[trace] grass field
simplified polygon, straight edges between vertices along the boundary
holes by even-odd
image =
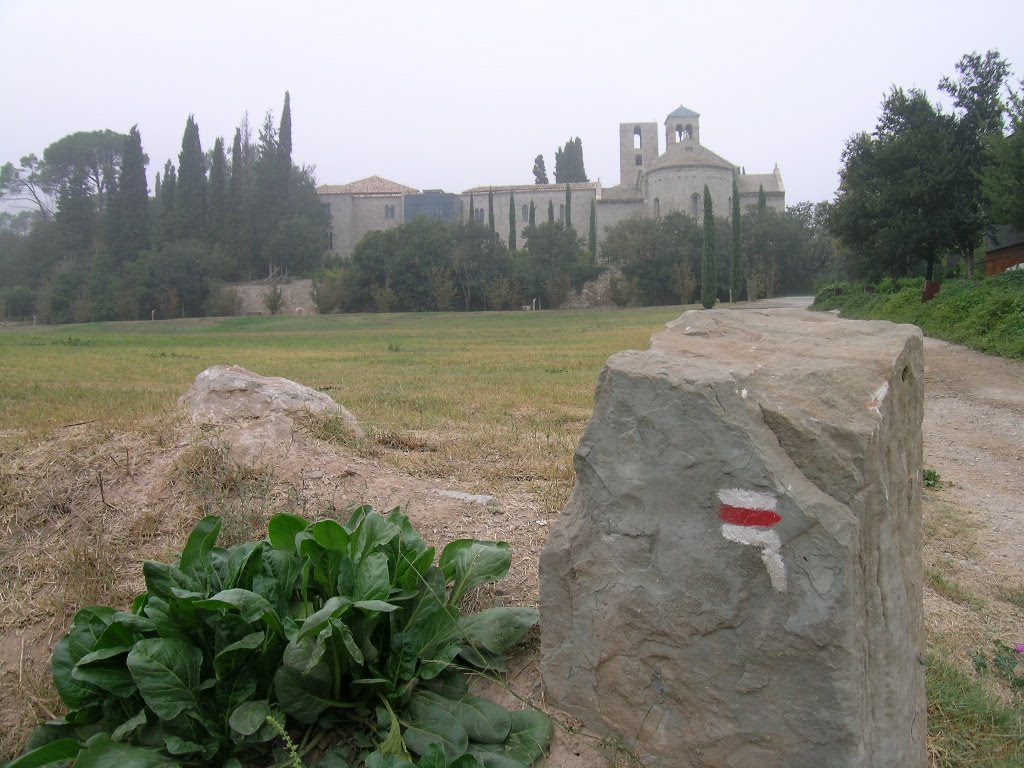
[[[355,413],[370,433],[433,447],[429,463],[411,453],[403,469],[452,477],[468,484],[485,483],[500,491],[502,479],[554,484],[550,504],[557,505],[568,491],[571,454],[590,415],[597,376],[607,356],[624,349],[647,347],[650,335],[683,311],[678,307],[609,311],[514,313],[351,315],[240,318],[97,324],[0,331],[0,452],[36,439],[62,425],[92,422],[121,430],[171,409],[199,372],[214,364],[238,364],[264,375],[283,376],[324,391]]]

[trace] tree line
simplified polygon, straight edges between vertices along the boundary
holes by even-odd
[[[486,224],[471,218],[459,223],[422,218],[389,230],[370,232],[357,244],[350,259],[324,270],[314,282],[314,299],[320,312],[346,311],[509,310],[538,301],[541,308],[557,308],[570,294],[599,273],[593,254],[570,223],[551,220],[525,226],[522,231],[523,249],[508,249],[497,234],[492,216]]]
[[[52,323],[231,313],[238,311],[236,295],[222,287],[225,281],[289,274],[310,274],[320,267],[327,245],[328,217],[316,194],[312,168],[293,164],[290,96],[286,92],[279,124],[269,110],[254,139],[246,117],[236,129],[230,151],[221,137],[205,152],[194,116],[188,115],[176,164],[170,159],[156,176],[154,194],[149,193],[146,171],[148,160],[137,125],[124,135],[110,130],[74,133],[50,144],[40,158],[33,154],[0,166],[0,197],[32,206],[16,214],[0,215],[0,284],[6,286],[2,298],[7,316],[37,315]]]
[[[582,140],[578,137],[568,139],[565,145],[557,148],[555,155],[555,166],[554,175],[556,184],[589,182],[585,169],[583,155]],[[534,160],[534,165],[532,170],[536,184],[550,184],[543,155],[539,153]]]
[[[1024,231],[1024,99],[1021,88],[1012,88],[1009,63],[996,51],[964,55],[956,65],[956,77],[942,77],[938,88],[951,99],[954,108],[948,113],[923,90],[894,87],[885,95],[875,130],[856,133],[847,141],[843,154],[838,193],[828,212],[829,229],[839,238],[849,277],[871,281],[922,274],[929,280],[938,277],[939,268],[963,269],[969,277],[975,273],[974,259],[986,234],[1002,223]]]

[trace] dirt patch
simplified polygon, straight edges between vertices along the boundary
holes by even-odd
[[[125,434],[105,432],[90,424],[60,430],[43,442],[0,457],[0,759],[17,754],[33,724],[60,711],[48,677],[49,653],[78,608],[98,601],[123,607],[142,587],[141,560],[173,558],[193,525],[210,510],[189,484],[186,470],[196,449],[211,437],[187,426],[178,413]],[[1024,608],[1012,602],[1017,594],[1024,602],[1024,508],[1024,364],[991,357],[942,342],[926,340],[925,466],[939,472],[942,485],[925,491],[926,625],[930,646],[970,670],[970,652],[990,646],[993,638],[1024,643]],[[414,455],[418,465],[443,460],[440,452],[381,438],[372,451],[357,451],[301,433],[266,468],[266,486],[258,486],[259,500],[234,522],[238,534],[263,535],[267,519],[279,509],[295,509],[311,517],[346,517],[353,507],[366,502],[383,511],[401,505],[428,542],[439,547],[457,537],[510,541],[514,560],[508,579],[469,596],[475,605],[536,605],[538,592],[537,560],[556,513],[549,498],[527,479],[504,477],[457,485],[423,467],[416,477],[393,468],[390,453]],[[628,741],[602,740],[560,714],[552,753],[540,765],[551,768],[633,765]],[[513,659],[507,684],[485,683],[508,706],[545,705],[538,667],[537,637]],[[442,489],[492,494],[498,503],[485,505],[438,495]],[[441,439],[437,436],[423,436],[424,445]]]

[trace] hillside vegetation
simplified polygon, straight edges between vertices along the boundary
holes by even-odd
[[[838,309],[842,317],[858,319],[881,319],[918,325],[927,335],[964,345],[983,352],[1016,359],[1024,359],[1024,271],[1013,271],[992,278],[948,280],[943,283],[939,295],[929,302],[922,303],[923,278],[893,280],[889,278],[883,279],[873,290],[864,283],[835,283],[826,285],[818,293],[810,309],[822,311]]]

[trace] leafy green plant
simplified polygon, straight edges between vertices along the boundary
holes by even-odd
[[[923,469],[923,483],[926,488],[941,488],[941,478],[938,472],[933,469]]]
[[[1007,683],[1010,687],[1024,695],[1024,645],[1012,646],[999,639],[993,639],[993,649],[987,652],[980,650],[970,655],[976,671],[980,674],[990,674]]]
[[[259,764],[270,756],[273,741],[280,737],[288,747],[287,761],[295,766],[326,730],[369,735],[351,742],[375,745],[349,754],[370,768],[524,768],[540,757],[553,735],[550,718],[534,709],[516,713],[469,693],[467,671],[505,671],[504,652],[521,640],[539,618],[535,609],[497,607],[463,616],[457,605],[470,589],[505,577],[512,561],[507,543],[457,539],[446,546],[438,559],[398,508],[383,516],[365,505],[344,525],[330,519],[313,523],[295,514],[278,514],[270,520],[268,540],[218,548],[220,518],[207,516],[193,530],[177,564],[143,563],[147,592],[137,597],[128,613],[100,606],[79,610],[70,633],[57,644],[52,662],[55,685],[69,713],[39,727],[13,768],[59,764],[73,758],[79,766],[111,764],[138,766]],[[348,765],[335,749],[326,765]],[[298,745],[286,734],[304,732]]]

